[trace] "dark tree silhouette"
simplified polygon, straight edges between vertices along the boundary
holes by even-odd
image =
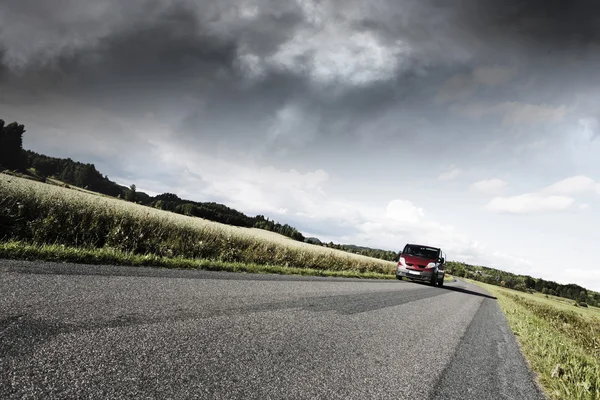
[[[27,161],[22,146],[22,136],[25,131],[24,126],[15,122],[5,125],[4,121],[0,119],[0,166],[10,169],[23,170],[27,167]]]

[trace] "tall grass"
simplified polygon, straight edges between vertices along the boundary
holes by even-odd
[[[517,337],[525,356],[538,376],[541,384],[550,398],[559,399],[581,399],[600,400],[600,320],[594,317],[587,318],[577,313],[541,302],[530,295],[512,293],[508,290],[477,282],[472,282],[484,287],[497,297],[499,303],[508,320],[509,325]]]
[[[274,233],[262,230],[236,227],[147,207],[120,200],[59,187],[11,176],[0,174],[0,240],[39,245],[61,245],[78,248],[91,249],[109,248],[123,253],[194,259],[206,259],[224,262],[267,264],[289,267],[319,270],[369,272],[383,274],[392,274],[394,263],[299,242]]]

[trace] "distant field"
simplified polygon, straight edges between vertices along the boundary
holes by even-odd
[[[85,250],[109,249],[113,254],[148,255],[159,257],[211,260],[222,262],[264,264],[285,267],[335,271],[350,271],[388,275],[393,273],[395,263],[296,241],[275,233],[259,229],[237,227],[164,211],[105,196],[99,196],[86,191],[55,186],[0,173],[0,238],[13,244],[6,248],[15,249],[15,242],[30,246],[46,246],[46,251],[56,245]]]
[[[541,384],[550,398],[559,399],[600,399],[600,309],[595,307],[574,307],[574,301],[540,294],[529,294],[469,280],[473,283],[482,286],[494,295],[506,316],[510,327],[518,338],[525,356],[538,376]]]
[[[554,307],[562,310],[569,311],[573,311],[587,318],[594,318],[600,319],[600,308],[591,306],[585,307],[578,307],[574,306],[574,300],[548,295],[546,298],[546,295],[538,293],[530,294],[523,293],[522,295],[526,298],[530,300],[537,301]],[[505,291],[509,291],[508,289],[504,289]]]

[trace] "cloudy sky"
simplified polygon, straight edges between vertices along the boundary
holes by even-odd
[[[600,290],[600,245],[600,11],[593,1],[356,0],[87,0],[3,0],[0,4],[0,118],[26,124],[25,147],[39,152],[94,163],[100,171],[122,184],[133,184],[150,193],[173,192],[196,201],[218,201],[251,214],[262,213],[322,239],[399,250],[408,241],[444,246],[449,259],[485,265]]]

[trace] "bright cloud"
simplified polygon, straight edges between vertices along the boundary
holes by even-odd
[[[568,209],[574,202],[574,198],[563,196],[543,196],[543,195],[527,193],[520,195],[508,197],[498,197],[494,198],[487,204],[485,208],[490,211],[498,213],[526,214],[531,213],[555,211],[562,211]]]
[[[453,227],[428,219],[423,208],[406,199],[393,199],[384,207],[377,207],[340,200],[327,194],[326,188],[329,183],[329,174],[321,169],[304,172],[278,169],[272,166],[262,166],[253,160],[241,159],[237,162],[225,161],[210,157],[199,157],[193,152],[161,142],[159,146],[163,165],[175,179],[168,188],[162,185],[161,189],[177,193],[184,197],[198,199],[207,198],[216,199],[230,206],[247,213],[269,215],[300,228],[304,225],[315,232],[326,230],[327,234],[315,233],[319,238],[340,243],[357,243],[378,248],[397,250],[409,242],[429,243],[443,247],[455,259],[473,263],[484,260],[495,265],[504,261],[489,254],[486,246],[459,232]],[[153,190],[152,182],[140,180],[147,189]]]
[[[448,181],[453,180],[459,177],[460,176],[462,172],[460,168],[453,167],[450,171],[449,171],[441,173],[438,177],[439,180],[444,181]]]
[[[482,180],[474,183],[470,185],[470,189],[481,193],[488,194],[496,194],[500,192],[507,186],[507,182],[504,181],[498,178],[494,178],[492,179]]]
[[[403,200],[394,200],[389,203],[387,207],[387,211],[386,216],[398,222],[402,222],[411,224],[418,223],[424,215],[423,209],[415,206],[409,201]]]
[[[600,184],[597,183],[592,179],[586,176],[575,176],[573,177],[567,178],[557,182],[543,189],[544,193],[561,194],[570,195],[594,192],[600,189]]]
[[[527,193],[519,195],[507,197],[495,197],[484,207],[489,211],[500,213],[508,213],[519,214],[568,210],[572,206],[576,199],[571,196],[579,195],[594,194],[600,195],[600,184],[586,176],[579,175],[560,180],[533,193]],[[479,188],[493,187],[500,188],[504,186],[502,181],[489,180],[477,182],[471,185],[472,189],[479,185]],[[581,209],[585,209],[590,205],[583,203],[578,206]]]
[[[355,30],[354,20],[361,17],[348,14],[341,16],[328,3],[322,2],[300,1],[299,5],[306,23],[302,29],[297,29],[290,38],[279,46],[276,52],[265,56],[254,54],[250,48],[243,48],[239,55],[239,61],[244,69],[254,76],[262,76],[267,70],[291,72],[301,75],[309,75],[316,83],[329,83],[340,82],[347,84],[360,86],[393,78],[396,72],[401,66],[402,61],[410,55],[411,47],[403,41],[383,42],[379,36],[369,30]]]

